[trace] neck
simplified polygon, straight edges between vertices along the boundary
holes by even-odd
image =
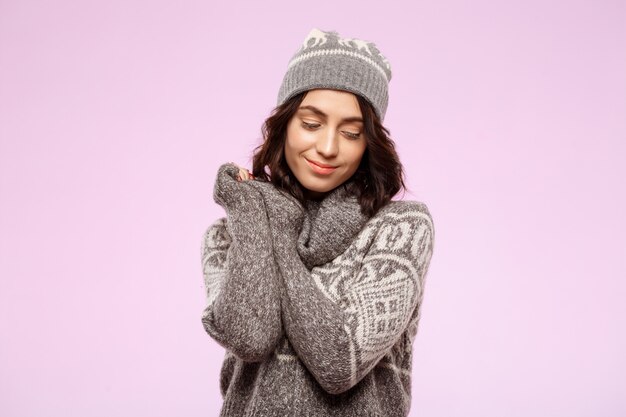
[[[344,186],[347,183],[345,182],[341,184],[340,184],[333,189],[325,192],[322,192],[310,190],[303,187],[302,188],[305,199],[310,200],[317,201],[321,201],[325,199],[326,197],[334,192],[339,188]]]
[[[307,199],[304,206],[305,215],[303,224],[297,244],[297,250],[302,260],[309,269],[315,266],[324,264],[343,253],[367,221],[368,217],[362,214],[358,199],[354,196],[352,196],[343,184],[323,195],[322,199],[318,200],[312,199]]]
[[[304,195],[307,200],[319,201],[323,200],[326,195],[328,195],[328,192],[319,192],[306,189],[304,189]]]

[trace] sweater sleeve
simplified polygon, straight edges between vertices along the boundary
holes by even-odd
[[[346,252],[328,264],[316,267],[309,271],[294,252],[289,253],[286,245],[280,255],[291,261],[279,263],[284,281],[283,319],[286,333],[299,357],[325,391],[334,394],[342,393],[357,384],[379,361],[398,340],[413,318],[417,320],[423,294],[424,279],[432,256],[434,230],[431,216],[423,203],[405,202],[401,211],[388,212],[366,225]]]
[[[253,362],[261,361],[273,352],[283,334],[277,271],[271,248],[271,240],[267,216],[263,209],[250,208],[246,209],[231,210],[227,217],[220,218],[211,225],[203,235],[201,252],[202,266],[206,292],[206,306],[202,315],[202,323],[207,333],[222,346],[244,361]]]

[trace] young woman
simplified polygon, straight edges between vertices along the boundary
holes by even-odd
[[[313,29],[291,61],[278,95],[278,105],[263,126],[264,142],[255,150],[252,173],[230,162],[219,167],[214,188],[214,200],[225,209],[227,216],[217,220],[205,231],[202,247],[202,262],[208,302],[201,318],[205,329],[226,351],[220,374],[221,393],[224,400],[220,416],[406,416],[410,409],[412,344],[416,336],[427,270],[432,256],[434,233],[433,222],[425,203],[390,200],[404,185],[402,168],[387,130],[382,124],[387,106],[390,65],[373,43],[361,40],[341,38],[337,32]]]

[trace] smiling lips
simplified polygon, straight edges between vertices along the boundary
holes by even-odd
[[[307,162],[314,172],[315,172],[319,174],[326,175],[332,173],[336,168],[335,166],[314,162],[313,162],[305,158]]]

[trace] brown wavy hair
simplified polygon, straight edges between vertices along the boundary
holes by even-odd
[[[358,198],[362,213],[372,217],[402,189],[407,190],[404,180],[404,172],[393,141],[389,136],[389,130],[383,126],[372,105],[362,96],[355,94],[359,104],[362,115],[367,146],[357,170],[347,182],[353,179],[355,186],[354,192]],[[304,205],[306,200],[303,187],[291,171],[284,156],[284,148],[288,123],[297,111],[307,92],[307,90],[294,96],[275,108],[262,126],[263,143],[253,150],[252,172],[255,177],[272,183],[290,193]]]

